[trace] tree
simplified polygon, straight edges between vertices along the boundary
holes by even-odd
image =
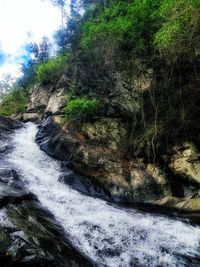
[[[39,58],[39,47],[37,43],[35,41],[34,43],[30,43],[29,45],[29,49],[30,53],[32,53],[35,59]]]
[[[63,30],[64,26],[65,11],[66,2],[65,0],[50,0],[52,1],[54,5],[59,6],[61,10],[61,27]]]
[[[83,10],[82,7],[82,1],[78,0],[71,0],[69,7],[70,7],[70,15],[65,26],[58,30],[54,36],[56,43],[59,46],[60,50],[61,53],[72,47],[77,39],[77,35],[76,33],[80,30],[81,10]]]
[[[21,65],[21,72],[23,73],[22,77],[19,78],[17,82],[21,87],[26,88],[27,88],[35,82],[36,76],[36,69],[38,64],[47,62],[51,56],[52,50],[51,52],[52,45],[47,37],[43,37],[42,41],[39,44],[35,42],[34,43],[30,43],[26,45],[27,55],[28,53],[29,58],[26,62]]]
[[[39,44],[39,51],[38,55],[39,59],[40,62],[44,62],[48,60],[50,56],[51,50],[51,44],[48,38],[47,37],[43,37],[42,41]]]
[[[0,98],[1,98],[9,92],[15,80],[10,73],[7,73],[6,75],[5,73],[0,81]]]

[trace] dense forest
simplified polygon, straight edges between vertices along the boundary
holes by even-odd
[[[196,0],[142,0],[128,0],[124,1],[118,0],[106,1],[102,0],[96,1],[90,1],[70,1],[71,17],[67,19],[66,25],[59,29],[55,35],[55,39],[58,49],[57,56],[52,57],[45,39],[39,44],[30,44],[30,49],[32,56],[27,65],[23,66],[23,76],[17,82],[12,93],[5,96],[1,105],[1,114],[6,115],[25,111],[30,89],[34,83],[48,84],[55,83],[64,73],[68,79],[66,90],[72,94],[70,104],[65,110],[66,118],[75,116],[77,120],[89,119],[93,116],[123,117],[131,122],[130,147],[134,147],[134,151],[144,146],[155,157],[161,143],[163,148],[169,143],[176,139],[181,141],[188,138],[198,144],[199,130],[199,70],[200,38],[200,2]],[[111,101],[114,94],[121,94],[121,110]],[[64,13],[65,1],[53,1],[60,6]],[[151,84],[146,86],[144,80],[147,75]]]

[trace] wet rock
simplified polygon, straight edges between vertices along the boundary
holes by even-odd
[[[0,160],[4,160],[7,153],[12,150],[12,145],[10,141],[11,134],[15,131],[14,130],[19,128],[22,127],[22,123],[19,122],[13,119],[1,116],[0,117]]]
[[[7,266],[14,266],[18,264],[21,266],[74,266],[92,266],[90,260],[78,250],[72,244],[67,237],[62,228],[56,221],[53,215],[42,207],[36,196],[26,190],[19,176],[16,171],[4,168],[0,168],[0,208],[6,207],[6,213],[11,223],[11,230],[7,229],[7,222],[0,220],[0,228],[4,229],[0,233],[0,266],[7,263]],[[1,209],[0,210],[0,216],[2,216]]]
[[[37,246],[31,238],[30,238],[22,231],[13,225],[12,227],[0,227],[0,266],[5,267],[24,267],[32,267],[39,266],[43,267],[47,266],[52,267],[57,267],[55,266],[61,267],[68,266],[58,260],[51,258],[47,253]]]
[[[24,187],[22,181],[21,181],[19,176],[17,172],[14,170],[7,168],[0,168],[0,182],[7,184],[7,185],[15,187],[15,188],[24,189]]]
[[[86,266],[92,266],[92,264],[88,258],[75,248],[74,248],[72,243],[67,239],[66,234],[56,221],[55,218],[36,201],[25,201],[19,206],[10,205],[8,211],[9,217],[19,230],[20,231],[24,232],[27,237],[27,241],[31,243],[33,247],[37,248],[42,256],[43,261],[51,261],[55,264],[57,261],[58,266],[78,266]],[[34,251],[33,255],[37,260],[37,255]],[[32,258],[27,258],[28,261]],[[34,260],[35,265],[37,261]],[[25,259],[22,260],[25,261]]]
[[[16,204],[21,202],[24,200],[32,200],[37,199],[34,195],[28,192],[23,185],[23,184],[19,178],[19,176],[16,171],[5,168],[1,168],[0,171],[0,206],[2,207],[10,203],[16,203]]]
[[[4,153],[8,151],[9,150],[9,146],[6,144],[0,144],[0,153]]]
[[[21,123],[17,122],[17,121],[10,118],[5,117],[1,116],[0,117],[0,134],[4,133],[5,132],[9,132],[13,131],[13,130],[21,127],[22,125]]]
[[[75,149],[79,150],[79,141],[73,137],[68,135],[67,136],[62,132],[61,127],[57,122],[57,116],[49,116],[42,125],[39,129],[39,130],[36,136],[36,142],[41,146],[39,147],[49,155],[55,158],[57,158],[61,160],[65,160],[67,161],[73,158],[73,153],[77,150]]]
[[[68,185],[74,189],[84,194],[89,196],[102,198],[106,199],[110,199],[107,196],[109,195],[105,188],[103,188],[103,186],[101,184],[97,185],[97,182],[92,181],[72,171],[70,171],[63,173],[60,177],[60,181]]]

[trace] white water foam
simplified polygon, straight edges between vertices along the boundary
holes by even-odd
[[[2,208],[4,209],[0,209],[0,226],[3,227],[14,227],[13,223],[9,220],[9,217],[8,219],[6,208]]]
[[[36,124],[28,123],[23,129],[17,130],[13,138],[15,145],[14,151],[10,154],[8,159],[23,176],[24,181],[30,191],[37,195],[41,203],[51,211],[66,231],[74,245],[94,260],[98,266],[120,267],[139,266],[145,267],[168,266],[188,266],[187,258],[200,258],[200,228],[189,225],[182,222],[166,218],[162,216],[158,216],[147,214],[133,210],[114,207],[102,200],[82,195],[68,186],[63,184],[58,180],[61,173],[59,161],[54,160],[41,151],[35,142],[35,137],[37,130]],[[199,266],[194,263],[189,266]]]

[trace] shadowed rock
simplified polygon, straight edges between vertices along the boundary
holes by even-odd
[[[68,267],[88,266],[86,267],[92,266],[90,260],[74,247],[72,243],[68,240],[67,235],[62,228],[56,221],[53,215],[41,206],[36,196],[29,192],[24,186],[20,176],[15,170],[4,168],[0,168],[0,208],[4,208],[9,219],[12,223],[11,229],[6,225],[0,225],[0,266],[18,266],[64,266]]]
[[[9,132],[22,126],[22,124],[12,119],[6,117],[0,116],[0,133],[5,132]]]

